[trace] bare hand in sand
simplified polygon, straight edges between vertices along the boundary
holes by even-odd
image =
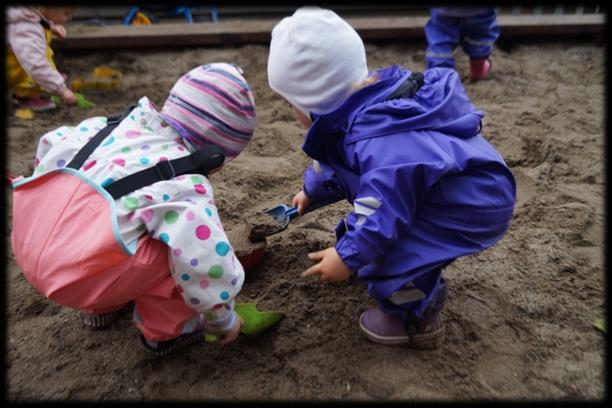
[[[351,272],[339,256],[334,246],[321,251],[311,253],[307,256],[311,259],[319,262],[302,273],[303,277],[319,274],[319,278],[318,282],[341,282],[345,280],[350,276]]]
[[[77,97],[76,96],[71,90],[66,88],[65,90],[61,92],[60,96],[63,102],[68,105],[75,105],[77,101]]]
[[[305,208],[310,204],[311,200],[303,191],[300,191],[300,192],[296,194],[292,200],[292,205],[297,208],[298,214],[302,215]]]

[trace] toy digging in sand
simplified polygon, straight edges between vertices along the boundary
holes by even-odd
[[[160,111],[146,96],[119,116],[89,118],[74,126],[65,126],[49,131],[40,138],[35,160],[35,171],[31,177],[14,179],[12,243],[16,262],[30,283],[47,298],[62,305],[83,311],[85,325],[98,329],[107,327],[116,320],[124,307],[134,303],[133,322],[141,333],[142,346],[157,357],[194,344],[200,344],[205,334],[217,335],[221,344],[234,341],[245,325],[233,306],[244,282],[244,268],[224,230],[215,204],[211,180],[226,162],[236,157],[249,144],[255,125],[255,108],[251,90],[238,67],[232,64],[212,63],[194,68],[177,81]]]
[[[285,230],[289,225],[291,221],[297,217],[334,203],[339,201],[343,198],[332,197],[321,201],[312,202],[299,213],[297,207],[292,207],[282,204],[263,210],[264,216],[258,215],[254,221],[248,235],[250,241],[254,243],[263,241],[266,237],[277,234]]]

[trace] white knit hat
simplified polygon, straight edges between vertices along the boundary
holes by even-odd
[[[344,20],[332,11],[315,7],[302,7],[294,12],[292,16],[283,19],[273,28],[267,69],[270,88],[282,96],[308,117],[311,112],[322,114],[328,113],[340,106],[351,93],[351,86],[364,81],[368,74],[364,44],[356,31]]]

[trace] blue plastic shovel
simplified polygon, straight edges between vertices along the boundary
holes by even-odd
[[[278,229],[266,232],[266,236],[272,235],[281,232],[287,228],[291,220],[297,217],[299,214],[296,207],[291,207],[284,204],[279,205],[263,210],[263,212],[273,217],[278,223]],[[305,207],[302,215],[342,200],[344,198],[335,198],[319,201],[313,201],[306,207]]]

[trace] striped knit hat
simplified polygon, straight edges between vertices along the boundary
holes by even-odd
[[[174,127],[188,144],[197,149],[208,144],[217,144],[225,151],[226,162],[234,158],[241,152],[251,139],[255,126],[255,109],[253,96],[250,88],[242,74],[242,70],[234,64],[220,63],[212,63],[197,67],[184,75],[176,82],[162,108],[161,113],[164,119]]]

